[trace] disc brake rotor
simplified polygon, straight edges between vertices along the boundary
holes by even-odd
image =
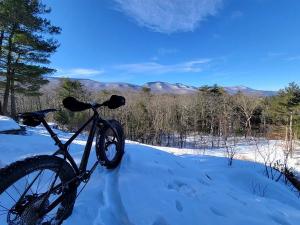
[[[41,224],[43,218],[39,218],[41,217],[39,215],[41,211],[49,206],[49,200],[44,200],[44,198],[35,196],[29,196],[25,197],[26,200],[24,201],[22,205],[17,206],[8,213],[7,217],[7,221],[9,225],[34,225]]]

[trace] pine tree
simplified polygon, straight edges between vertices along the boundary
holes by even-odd
[[[79,100],[84,101],[88,101],[88,97],[89,95],[82,84],[79,81],[67,79],[63,79],[61,82],[59,87],[57,91],[58,95],[57,98],[61,101],[65,98],[71,96]],[[56,114],[54,119],[61,125],[68,129],[69,130],[74,131],[72,130],[77,130],[83,122],[87,121],[88,117],[88,111],[78,112],[75,113],[68,110],[62,107],[60,111]]]
[[[290,125],[294,126],[294,130],[296,130],[300,131],[300,115],[299,117],[300,111],[300,87],[294,82],[287,85],[289,86],[279,91],[279,94],[268,100],[269,108],[270,113],[269,114],[270,118],[273,122],[274,123],[286,125]]]
[[[20,93],[28,95],[35,95],[39,94],[39,87],[47,82],[43,79],[43,75],[54,72],[54,70],[43,65],[48,64],[50,55],[58,48],[58,43],[48,36],[60,33],[60,28],[53,26],[49,20],[41,16],[52,11],[44,4],[37,0],[4,0],[0,2],[0,18],[6,18],[0,25],[0,34],[1,53],[0,57],[1,61],[0,68],[2,86],[4,86],[3,106],[2,110],[4,114],[8,114],[9,94],[10,96],[11,110],[10,114],[14,117],[16,114],[16,93]]]

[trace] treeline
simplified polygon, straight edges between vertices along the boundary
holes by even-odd
[[[62,128],[70,130],[75,130],[91,115],[90,111],[75,113],[70,112],[62,107],[61,103],[63,98],[69,96],[73,96],[83,101],[97,102],[101,102],[108,99],[111,94],[121,94],[125,96],[127,101],[126,106],[116,110],[101,109],[101,116],[108,118],[112,117],[120,120],[124,127],[128,139],[150,144],[184,147],[191,137],[213,137],[215,141],[210,142],[211,145],[217,145],[221,141],[227,140],[227,138],[241,136],[245,137],[252,136],[262,136],[271,138],[290,139],[295,139],[300,130],[300,88],[296,83],[292,83],[287,87],[279,91],[278,95],[271,97],[248,96],[241,93],[230,95],[221,88],[215,85],[211,87],[207,86],[201,87],[197,93],[192,95],[182,95],[156,94],[152,93],[150,89],[145,88],[140,92],[120,93],[109,91],[103,91],[99,93],[90,93],[80,82],[64,79],[61,83],[57,90],[52,93],[46,93],[41,96],[31,97],[22,97],[18,98],[18,111],[28,111],[46,108],[60,108],[61,110],[49,119],[56,121]]]
[[[150,89],[145,89],[140,93],[125,94],[128,100],[128,106],[115,112],[105,112],[109,116],[114,116],[118,118],[125,124],[126,134],[129,139],[145,143],[163,145],[168,145],[184,147],[188,139],[192,143],[191,137],[201,138],[212,137],[211,146],[220,144],[220,141],[226,141],[229,137],[244,136],[242,137],[254,136],[283,139],[296,139],[300,130],[300,89],[297,84],[292,83],[287,87],[279,91],[278,95],[271,97],[248,96],[241,93],[234,95],[230,95],[224,91],[221,87],[216,86],[210,87],[206,86],[199,89],[198,93],[193,95],[164,95],[152,94]],[[110,94],[106,92],[106,97]]]

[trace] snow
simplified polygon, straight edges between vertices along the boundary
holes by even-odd
[[[197,90],[197,88],[195,87],[185,85],[177,83],[176,84],[172,84],[165,82],[161,82],[157,81],[159,82],[150,82],[143,85],[145,87],[147,87],[151,89],[151,92],[158,93],[164,93],[183,94],[195,93]]]
[[[12,119],[8,117],[4,116],[1,116],[0,114],[0,132],[3,131],[15,130],[19,130],[20,128],[20,126]]]
[[[235,159],[245,160],[263,163],[267,159],[269,164],[270,162],[274,163],[279,160],[282,164],[284,157],[285,151],[287,143],[281,140],[268,140],[264,138],[260,138],[248,137],[246,139],[243,137],[233,137],[228,139],[226,145],[234,148],[235,154]],[[184,143],[184,147],[179,153],[183,151],[186,153],[196,155],[208,155],[222,157],[226,157],[226,150],[223,139],[216,137],[199,135],[195,135],[186,137],[186,142]],[[288,159],[288,167],[291,167],[295,170],[300,174],[300,141],[295,141],[293,144],[295,149],[293,154]],[[178,154],[178,149],[162,146],[158,146],[155,148],[165,151],[171,152],[174,154]],[[162,143],[166,144],[166,140]]]
[[[84,190],[77,199],[72,216],[67,219],[63,224],[70,225],[78,224],[83,225],[195,225],[203,224],[208,225],[267,225],[298,225],[300,220],[300,201],[296,194],[287,186],[280,182],[276,182],[267,178],[263,173],[263,165],[254,162],[235,160],[232,167],[227,167],[227,159],[220,156],[212,156],[200,154],[197,150],[148,146],[133,142],[127,140],[124,158],[120,166],[115,170],[109,171],[99,166]],[[51,154],[56,148],[49,136],[42,127],[38,127],[29,130],[28,136],[0,135],[0,154],[5,156],[0,159],[5,164],[35,154]],[[82,134],[70,148],[70,153],[79,161],[85,144],[86,136]],[[71,134],[55,130],[65,141]],[[91,165],[96,158],[94,150],[91,155]]]

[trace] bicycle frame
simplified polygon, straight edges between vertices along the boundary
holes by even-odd
[[[102,123],[103,124],[109,124],[107,121],[102,119],[99,115],[96,109],[93,109],[94,114],[93,115],[86,123],[73,134],[67,142],[63,143],[61,141],[44,119],[43,118],[42,123],[51,136],[55,143],[59,148],[53,155],[62,155],[66,161],[67,160],[70,163],[74,170],[77,176],[86,173],[87,169],[87,166],[93,141],[97,128],[98,125]],[[88,138],[87,141],[81,160],[79,167],[78,167],[70,153],[68,152],[68,148],[69,146],[76,138],[87,126],[87,125],[91,123],[92,121],[92,126],[89,132]],[[97,161],[92,168],[94,168],[98,163],[98,161]]]
[[[74,170],[75,176],[66,182],[55,185],[63,165],[62,162],[55,176],[53,181],[52,181],[48,191],[40,195],[42,201],[39,205],[44,206],[51,193],[63,193],[42,211],[38,212],[38,216],[42,217],[55,208],[63,199],[65,194],[64,189],[74,188],[78,188],[83,181],[85,183],[79,192],[76,196],[76,199],[86,185],[99,162],[99,158],[88,171],[87,167],[93,142],[96,132],[101,135],[103,134],[103,129],[111,128],[115,136],[119,140],[119,135],[115,127],[110,122],[100,117],[97,109],[102,106],[106,106],[111,109],[117,108],[125,104],[125,98],[121,96],[117,96],[113,95],[110,100],[100,104],[90,104],[79,102],[72,97],[66,98],[69,102],[64,103],[69,110],[76,112],[88,109],[93,109],[93,115],[64,143],[59,139],[57,135],[48,124],[45,119],[46,113],[56,111],[52,109],[30,113],[27,114],[32,118],[37,117],[39,124],[42,123],[59,149],[52,156],[60,155],[63,156],[63,160],[68,163]],[[78,166],[68,150],[69,146],[75,139],[90,123],[92,123],[82,157],[79,166]],[[26,188],[16,204],[16,206],[21,203],[26,194],[33,184],[36,181],[43,171],[44,169],[38,173],[30,184]],[[96,153],[98,158],[98,152],[96,148]],[[76,106],[72,108],[72,103]],[[99,151],[103,151],[103,146]],[[31,126],[31,123],[27,124]]]

